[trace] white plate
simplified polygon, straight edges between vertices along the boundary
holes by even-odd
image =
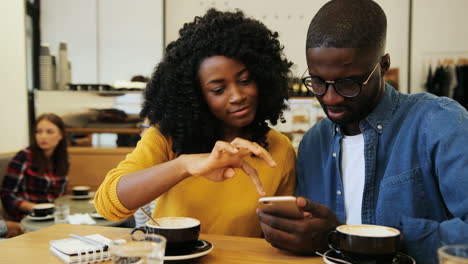
[[[205,240],[199,240],[196,247],[193,252],[193,253],[185,255],[170,256],[166,256],[164,257],[164,261],[172,261],[185,260],[198,258],[206,255],[212,251],[214,247],[213,244]]]
[[[96,212],[92,213],[90,213],[90,216],[94,218],[105,219],[105,218]]]
[[[409,256],[403,253],[399,252],[397,252],[396,259],[395,257],[392,263],[393,264],[416,264],[415,260]],[[340,259],[340,258],[339,254],[332,250],[328,250],[328,251],[324,253],[323,260],[325,263],[330,264],[341,264],[341,262],[335,261],[327,258],[327,256]]]
[[[45,216],[39,216],[27,215],[26,218],[30,220],[37,221],[47,220],[54,219],[54,215],[52,214]]]
[[[323,258],[322,256],[324,262],[328,264],[337,264],[337,263],[341,264],[340,262],[331,260],[332,259],[328,259],[327,256],[337,258],[334,253],[335,253],[334,251],[330,250],[329,250],[323,254]]]
[[[76,200],[82,200],[89,199],[93,198],[93,194],[90,194],[86,195],[71,195],[71,199]]]

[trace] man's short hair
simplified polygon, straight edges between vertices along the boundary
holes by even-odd
[[[357,48],[378,47],[384,49],[385,47],[387,23],[385,14],[381,7],[375,2],[371,0],[332,0],[326,4],[319,10],[310,23],[307,35],[306,48],[326,47],[331,48]]]

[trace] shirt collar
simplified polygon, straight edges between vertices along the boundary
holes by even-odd
[[[379,133],[383,133],[384,129],[388,124],[390,122],[391,118],[399,103],[400,95],[393,87],[386,83],[385,86],[385,91],[383,96],[379,103],[365,119],[365,120],[361,121],[360,127],[364,128],[363,127],[365,123],[366,123],[375,130]]]

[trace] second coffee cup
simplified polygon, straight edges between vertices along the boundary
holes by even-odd
[[[89,194],[90,186],[74,186],[72,189],[72,195],[75,196],[88,196]]]
[[[188,254],[192,252],[198,240],[200,231],[200,221],[196,219],[187,217],[166,217],[154,219],[158,222],[159,226],[152,221],[146,222],[145,227],[134,228],[131,233],[132,234],[138,231],[151,234],[158,234],[163,236],[167,239],[166,250],[166,256],[183,255]]]
[[[55,210],[55,205],[52,203],[41,203],[33,206],[33,216],[38,217],[44,217],[53,214]]]
[[[373,260],[376,263],[391,263],[397,252],[400,238],[400,234],[399,230],[385,226],[373,225],[340,225],[333,231],[329,233],[328,240],[329,247],[341,255],[346,259],[352,262],[356,262]]]

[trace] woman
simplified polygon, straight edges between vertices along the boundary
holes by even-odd
[[[282,47],[277,38],[277,33],[273,33],[258,21],[245,18],[242,12],[225,13],[210,9],[204,17],[196,17],[193,22],[185,24],[178,39],[167,46],[165,56],[156,69],[145,90],[145,100],[141,115],[150,119],[152,126],[145,134],[133,152],[114,169],[109,172],[95,196],[95,205],[99,213],[110,220],[117,220],[130,216],[140,207],[158,198],[153,217],[178,216],[194,217],[201,221],[201,232],[206,233],[257,237],[261,237],[261,229],[255,212],[260,195],[292,195],[295,185],[295,152],[287,137],[268,127],[267,121],[275,125],[286,107],[285,101],[288,97],[287,78],[291,64],[282,55]]]
[[[18,152],[8,165],[1,190],[1,196],[2,202],[6,210],[13,219],[19,221],[26,214],[30,212],[35,204],[42,203],[52,202],[57,198],[65,194],[67,181],[67,174],[69,166],[67,148],[67,143],[65,137],[65,127],[61,118],[54,114],[49,113],[39,116],[36,120],[34,129],[35,133],[30,146]]]

